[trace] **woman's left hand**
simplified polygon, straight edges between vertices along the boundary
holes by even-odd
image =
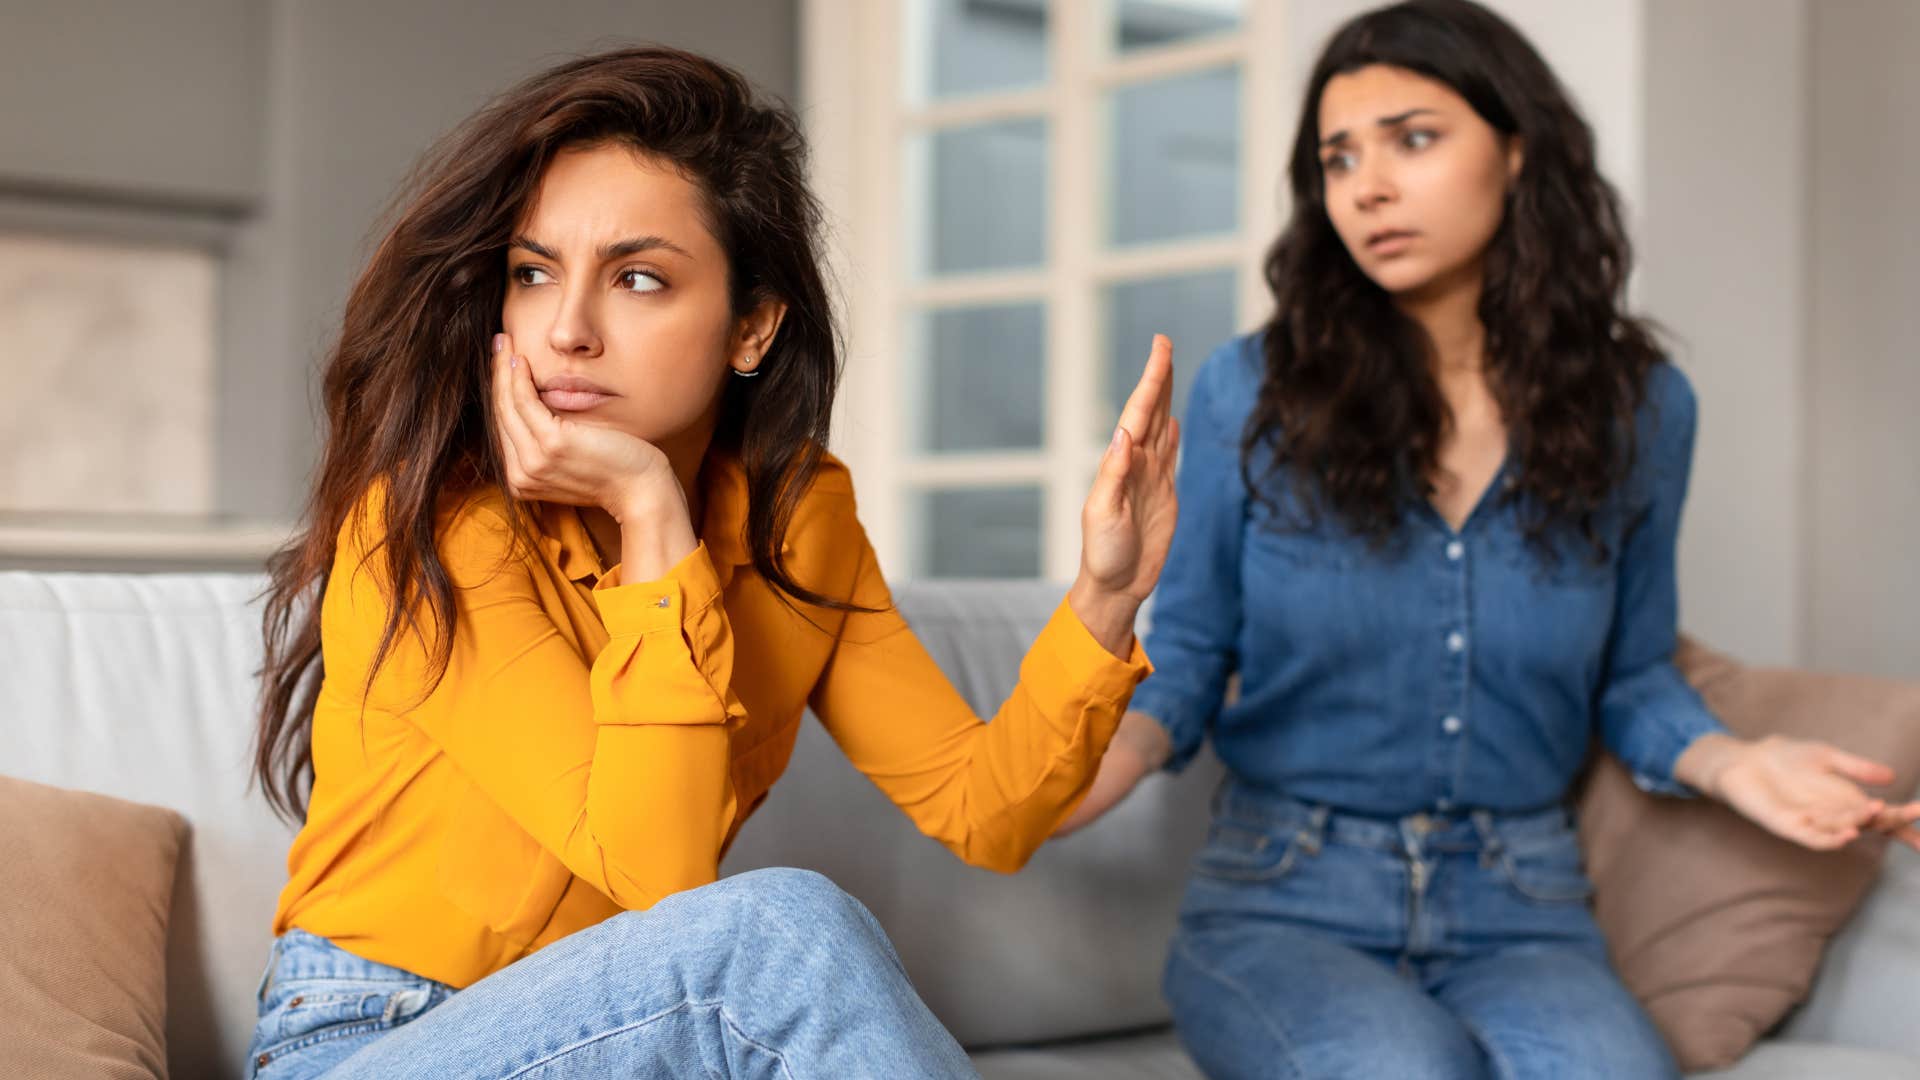
[[[1688,781],[1774,833],[1818,851],[1842,847],[1866,831],[1883,833],[1920,850],[1920,834],[1913,826],[1920,817],[1920,803],[1890,805],[1862,790],[1861,784],[1880,786],[1894,782],[1893,769],[1820,742],[1775,736],[1750,741],[1723,735],[1709,735],[1687,750],[1675,771]]]
[[[1133,613],[1154,588],[1163,567],[1177,517],[1174,466],[1179,440],[1179,424],[1171,415],[1172,377],[1172,345],[1164,335],[1156,335],[1144,373],[1129,398],[1082,511],[1082,563],[1070,602],[1086,624],[1111,647],[1115,643],[1096,621],[1113,622],[1123,613],[1126,633],[1130,634]],[[1103,620],[1093,609],[1103,609],[1115,614]]]

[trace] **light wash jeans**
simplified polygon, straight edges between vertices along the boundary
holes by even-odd
[[[1347,815],[1229,782],[1217,798],[1208,843],[1196,860],[1163,984],[1183,1044],[1214,1080],[1678,1080],[1677,1067],[1649,1019],[1609,966],[1605,944],[1586,906],[1591,890],[1567,813],[1559,808],[1527,814],[1382,819]]]
[[[918,997],[878,923],[863,906],[818,873],[772,868],[746,873],[668,898],[645,912],[627,912],[553,943],[462,990],[358,957],[320,937],[294,929],[276,941],[259,993],[259,1016],[245,1075],[258,1080],[367,1077],[391,1080],[617,1077],[828,1078],[975,1077],[966,1055]]]

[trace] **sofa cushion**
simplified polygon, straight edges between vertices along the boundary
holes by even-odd
[[[1727,1068],[1807,995],[1826,943],[1839,930],[1875,881],[1887,843],[1880,837],[1866,838],[1838,852],[1814,852],[1773,836],[1714,801],[1657,798],[1639,791],[1619,764],[1603,754],[1588,779],[1579,810],[1588,869],[1595,885],[1595,911],[1622,977],[1646,1007],[1686,1069]],[[1684,643],[1675,661],[1730,730],[1749,738],[1772,734],[1820,739],[1893,766],[1899,777],[1888,795],[1904,799],[1920,778],[1920,686],[1882,680],[1746,667],[1692,643]]]
[[[1093,826],[1042,847],[1020,874],[1006,876],[968,866],[928,838],[851,766],[817,722],[807,720],[787,773],[745,827],[722,869],[725,874],[775,864],[822,871],[871,909],[886,929],[923,999],[961,1043],[969,1048],[1109,1033],[1169,1022],[1159,983],[1189,861],[1205,836],[1210,789],[1221,773],[1209,755],[1178,776],[1154,775]],[[900,584],[895,601],[937,662],[980,715],[991,716],[1017,682],[1020,660],[1059,602],[1063,587],[1037,583]]]
[[[1757,1047],[1735,1066],[1726,1070],[1691,1074],[1690,1080],[1913,1080],[1920,1077],[1920,1059],[1896,1053],[1848,1046],[1782,1041],[1770,1041]]]
[[[170,1073],[177,1077],[225,1080],[238,1077],[257,1014],[253,994],[268,956],[275,900],[286,879],[286,853],[292,833],[249,787],[249,759],[261,648],[259,596],[267,583],[263,576],[235,574],[113,574],[0,572],[0,640],[4,640],[5,671],[0,678],[0,771],[39,783],[111,794],[180,812],[192,828],[180,864],[169,935],[167,1045]]]
[[[165,1077],[166,941],[176,864],[185,834],[185,822],[172,811],[0,776],[0,912],[0,1016],[6,1016],[7,1037],[0,1040],[0,1076],[56,1079]]]

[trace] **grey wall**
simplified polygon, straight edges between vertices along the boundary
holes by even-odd
[[[314,375],[378,217],[407,168],[435,137],[514,81],[568,56],[616,44],[651,40],[701,51],[734,65],[770,92],[792,99],[797,85],[797,0],[581,0],[539,5],[489,0],[193,0],[165,5],[93,0],[47,4],[0,0],[0,178],[0,226],[200,243],[225,255],[217,411],[220,508],[237,517],[287,517],[297,509],[315,450]]]
[[[1810,5],[1812,70],[1810,344],[1805,371],[1808,426],[1808,660],[1819,666],[1912,678],[1920,675],[1920,424],[1920,332],[1913,317],[1920,298],[1920,145],[1914,113],[1920,102],[1920,5],[1908,0],[1825,0]]]
[[[10,0],[0,6],[0,131],[0,191],[28,191],[207,208],[244,209],[259,196],[262,180],[264,45],[269,11],[261,0],[175,0],[161,5],[117,0],[61,0],[60,4]]]
[[[1674,360],[1690,377],[1701,405],[1692,484],[1685,513],[1679,558],[1683,626],[1691,633],[1752,663],[1789,664],[1803,659],[1805,511],[1801,466],[1806,456],[1804,374],[1806,330],[1808,52],[1803,0],[1691,0],[1649,5],[1644,28],[1644,120],[1635,302],[1671,330]]]

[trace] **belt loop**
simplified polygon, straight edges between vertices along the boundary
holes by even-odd
[[[1329,805],[1317,804],[1310,809],[1306,825],[1297,835],[1298,842],[1310,855],[1318,855],[1322,849],[1331,812]]]
[[[264,1003],[266,999],[277,971],[282,945],[282,939],[276,936],[270,948],[268,960],[256,990],[256,1004]]]
[[[1494,825],[1491,812],[1484,809],[1472,811],[1471,819],[1483,843],[1480,860],[1482,867],[1491,867],[1503,855],[1504,845]]]

